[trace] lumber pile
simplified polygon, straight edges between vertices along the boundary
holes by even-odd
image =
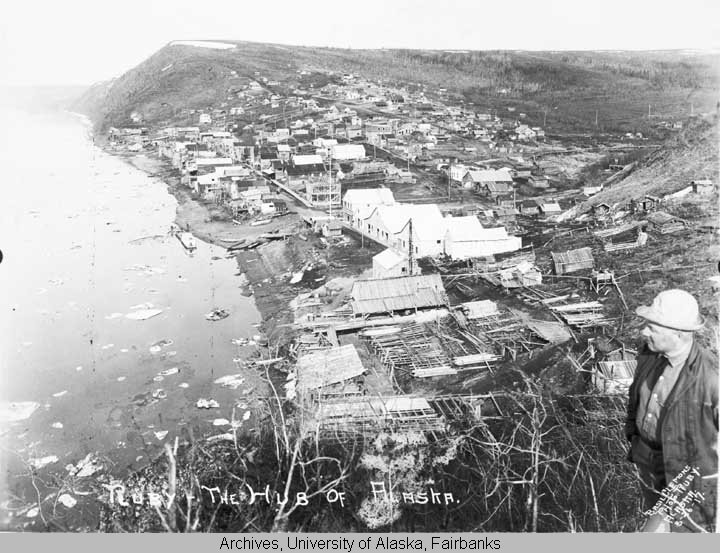
[[[569,325],[580,329],[609,324],[610,321],[606,318],[602,310],[603,306],[599,301],[591,301],[589,302],[582,302],[570,304],[558,305],[550,305],[550,309],[555,313],[559,314],[565,321]]]

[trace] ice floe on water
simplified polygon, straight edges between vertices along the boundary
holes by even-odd
[[[126,318],[134,320],[146,320],[156,316],[163,312],[163,309],[141,309],[127,314]]]
[[[216,400],[210,399],[206,399],[202,398],[197,401],[196,406],[196,407],[201,408],[207,409],[214,408],[219,408],[219,404]]]
[[[239,374],[231,374],[218,378],[213,382],[227,388],[236,389],[244,383],[245,379]]]
[[[39,403],[31,401],[26,401],[24,402],[0,402],[0,422],[9,423],[28,419],[35,411],[40,406]]]

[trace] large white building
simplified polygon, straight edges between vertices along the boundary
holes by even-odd
[[[444,239],[444,253],[454,259],[464,259],[491,256],[495,254],[516,251],[521,248],[521,238],[509,235],[504,227],[490,228],[483,228],[477,218],[472,216],[464,217],[449,217],[445,219],[446,229]]]
[[[346,192],[343,198],[343,219],[359,231],[361,227],[361,221],[370,215],[374,208],[381,205],[394,205],[395,201],[392,191],[386,188],[378,188],[374,189],[352,189]]]
[[[366,158],[366,153],[363,145],[359,144],[336,144],[330,147],[330,152],[333,159],[338,160],[360,160]]]
[[[419,257],[435,256],[443,253],[443,241],[445,230],[444,219],[437,205],[433,204],[418,205],[397,204],[376,207],[369,216],[362,220],[362,226],[359,230],[376,241],[397,251],[410,253],[411,243],[411,234],[410,229],[412,226],[412,255]]]
[[[509,235],[504,227],[484,228],[475,216],[457,217],[444,217],[436,204],[407,204],[395,203],[391,190],[380,188],[376,189],[350,189],[343,197],[343,219],[365,236],[387,247],[406,259],[411,255],[416,258],[445,255],[455,259],[463,259],[489,256],[494,254],[515,251],[521,248],[521,238]],[[396,271],[400,271],[404,264],[384,251],[374,266],[378,273],[397,276]]]

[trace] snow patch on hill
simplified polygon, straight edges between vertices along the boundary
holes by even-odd
[[[169,45],[181,45],[199,47],[209,48],[216,49],[234,49],[236,45],[227,43],[206,41],[172,41]]]

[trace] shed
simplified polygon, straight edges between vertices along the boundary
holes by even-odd
[[[322,233],[324,237],[338,237],[342,235],[342,224],[339,220],[335,219],[334,220],[326,221],[322,226]]]
[[[711,194],[714,190],[714,185],[712,180],[706,179],[699,180],[695,180],[691,182],[692,189],[694,193],[703,195],[706,194]]]
[[[668,234],[687,229],[688,224],[685,220],[671,215],[666,212],[656,212],[648,215],[647,219],[651,230],[659,232],[661,234]]]
[[[567,273],[574,272],[585,269],[591,269],[595,266],[591,248],[586,247],[559,253],[551,252],[552,257],[556,274],[559,275]]]
[[[437,307],[447,305],[448,301],[440,274],[363,280],[355,281],[351,291],[351,305],[354,313],[364,315],[383,313],[390,313],[404,310]]]
[[[539,207],[537,203],[533,200],[522,200],[518,206],[520,213],[524,215],[534,215],[539,214]]]
[[[405,276],[409,276],[409,261],[407,256],[391,249],[387,249],[373,257],[373,278],[385,278]]]
[[[631,200],[631,212],[646,212],[656,210],[661,201],[660,198],[648,195],[638,200]]]

